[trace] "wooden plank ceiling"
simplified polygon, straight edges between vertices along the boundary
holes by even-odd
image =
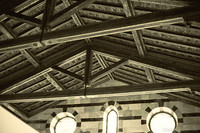
[[[125,83],[131,87],[122,87],[126,92],[131,94],[140,91],[136,94],[143,94],[148,90],[137,90],[138,87],[148,88],[151,93],[158,93],[171,99],[174,99],[200,107],[200,92],[199,88],[200,70],[200,2],[197,0],[91,0],[27,0],[12,2],[5,4],[7,0],[3,0],[1,4],[0,25],[0,103],[8,103],[27,116],[32,116],[40,112],[61,102],[64,95],[69,93],[80,97],[90,95],[99,94],[123,93],[118,87],[103,89],[104,93],[99,92],[95,87],[110,80],[114,80]],[[38,98],[34,96],[39,96],[41,100],[32,100]],[[26,103],[28,95],[31,99]],[[182,83],[181,87],[176,85]],[[154,88],[147,86],[156,86]],[[32,94],[37,92],[37,95]],[[58,92],[54,94],[51,92]],[[169,88],[165,87],[169,85]]]

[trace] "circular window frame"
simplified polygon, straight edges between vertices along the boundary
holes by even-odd
[[[174,131],[178,125],[178,123],[176,121],[175,117],[171,114],[167,112],[161,111],[162,112],[158,112],[152,115],[148,123],[149,130],[153,133],[153,131],[150,124],[151,124],[151,120],[154,119],[152,118],[159,114],[164,113],[169,115],[173,118],[175,125],[174,129],[172,130]]]
[[[70,118],[74,120],[76,124],[76,128],[77,127],[77,123],[75,118],[70,116],[66,116],[62,118],[57,121],[54,128],[54,133],[58,133],[56,131],[56,127],[59,122],[60,121],[66,118]],[[75,127],[75,129],[74,132],[76,129]]]
[[[77,124],[77,120],[76,119],[71,113],[67,112],[60,112],[62,113],[58,113],[51,121],[50,126],[50,133],[56,133],[56,126],[60,120],[61,120],[68,117],[74,119],[76,123],[76,127],[75,130],[76,132]]]
[[[152,118],[156,115],[160,113],[165,113],[171,116],[173,117],[171,118],[173,118],[175,123],[175,127],[173,131],[175,131],[178,126],[178,118],[175,112],[169,108],[165,107],[158,107],[156,108],[155,108],[149,112],[148,116],[147,114],[147,120],[146,118],[147,124],[147,128],[153,133],[153,132],[150,125]]]

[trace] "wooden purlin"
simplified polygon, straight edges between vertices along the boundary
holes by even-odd
[[[183,68],[179,68],[175,66],[173,65],[175,64],[171,64],[163,62],[157,61],[154,59],[150,57],[146,57],[144,58],[138,55],[134,52],[135,50],[136,49],[132,48],[116,43],[113,43],[113,42],[96,39],[93,40],[95,40],[94,42],[93,49],[103,55],[108,56],[120,57],[122,58],[129,59],[129,63],[131,63],[135,64],[139,66],[147,67],[147,68],[167,73],[184,77],[191,79],[199,79],[199,75],[195,72],[191,70],[184,70]],[[115,49],[111,51],[109,50],[113,47],[115,47]],[[123,47],[123,51],[121,50]]]
[[[137,16],[135,17],[131,17],[113,20],[105,22],[93,24],[88,26],[84,26],[76,27],[60,31],[55,31],[48,33],[44,34],[43,39],[43,43],[50,45],[53,45],[59,43],[78,40],[108,35],[135,30],[143,29],[147,28],[160,26],[163,25],[167,25],[177,23],[181,23],[183,22],[183,18],[187,18],[194,15],[199,15],[200,11],[199,12],[200,9],[196,7],[185,7],[183,8],[173,9],[169,10],[156,12]],[[19,39],[18,39],[2,41],[0,42],[1,46],[0,48],[0,52],[21,48],[25,48],[29,47],[38,46],[31,44],[37,42],[40,40],[38,35],[34,35],[32,36],[23,37]],[[178,12],[175,15],[174,12]],[[81,35],[80,33],[81,30]],[[9,44],[11,45],[6,45]]]
[[[87,98],[92,97],[102,97],[113,96],[132,95],[152,94],[161,93],[173,92],[186,91],[190,91],[192,87],[199,87],[200,85],[200,81],[198,80],[188,80],[186,81],[169,82],[165,83],[152,83],[140,85],[128,86],[118,86],[99,88],[95,88],[87,89]],[[0,103],[9,103],[22,102],[27,101],[25,102],[43,101],[62,100],[78,98],[84,98],[84,90],[82,89],[80,90],[76,90],[52,92],[42,93],[26,94],[22,94],[4,95],[0,95]]]

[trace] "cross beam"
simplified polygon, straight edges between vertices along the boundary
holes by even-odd
[[[48,33],[43,34],[42,42],[45,44],[51,45],[59,43],[72,41],[90,38],[108,35],[135,30],[137,30],[165,25],[184,22],[183,18],[187,18],[195,15],[195,16],[200,14],[200,10],[199,7],[183,7],[185,8],[180,8],[163,11],[156,12],[142,15],[118,19],[100,23],[72,28],[59,31],[55,31]],[[33,45],[33,43],[36,43],[40,41],[40,35],[31,35],[33,36],[22,37],[17,39],[13,39],[0,42],[0,52],[3,52],[9,50],[23,49],[33,47],[37,47],[37,45]]]
[[[193,70],[190,70],[176,66],[173,64],[167,63],[163,61],[163,62],[158,61],[148,56],[147,56],[144,58],[140,56],[136,53],[136,49],[131,47],[126,46],[108,41],[97,39],[93,39],[95,40],[94,42],[93,49],[99,52],[96,52],[105,56],[111,57],[113,56],[119,58],[123,58],[131,60],[129,62],[139,66],[142,66],[151,69],[159,71],[166,73],[171,73],[169,74],[176,75],[182,77],[193,79],[198,79],[200,78],[198,74],[198,73],[200,70],[199,68],[198,72],[194,72]],[[111,48],[112,50],[112,51],[110,50]],[[115,49],[112,48],[114,47]]]
[[[190,91],[190,88],[195,87],[199,87],[200,85],[200,80],[188,80],[186,81],[171,82],[163,83],[153,83],[140,85],[130,86],[115,86],[111,87],[95,88],[88,88],[86,93],[87,98],[104,97],[117,96],[136,95],[149,94],[164,93],[173,92],[186,91]],[[84,91],[83,89],[81,90],[72,90],[68,91],[50,92],[43,93],[25,94],[20,94],[4,95],[0,95],[0,103],[9,103],[26,102],[45,101],[62,100],[80,98],[84,98]]]

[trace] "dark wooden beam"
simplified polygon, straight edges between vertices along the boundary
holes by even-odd
[[[10,18],[14,19],[20,22],[26,23],[31,25],[39,27],[41,23],[41,20],[40,20],[36,18],[31,17],[23,15],[23,14],[13,12],[9,11],[11,12],[6,12],[6,16]]]
[[[84,78],[84,82],[86,87],[90,87],[91,85],[91,80],[92,68],[92,64],[93,52],[91,48],[91,46],[88,46],[86,53],[86,58],[85,67]]]
[[[36,57],[30,50],[26,49],[23,49],[19,51],[26,57],[28,61],[32,63],[35,67],[39,67],[40,65],[39,61]],[[0,28],[3,34],[5,34],[8,38],[12,39],[10,38],[17,38],[17,36],[12,30],[9,26],[2,22],[0,24]]]
[[[151,4],[155,4],[169,6],[180,7],[192,5],[195,6],[196,5],[200,5],[200,2],[194,1],[189,2],[191,1],[178,1],[168,0],[170,1],[162,0],[129,0],[135,2],[139,2]]]
[[[198,96],[198,99],[193,99],[194,96],[192,96],[184,92],[182,92],[178,91],[180,92],[169,93],[158,93],[159,95],[167,97],[171,99],[172,100],[176,100],[189,104],[199,107],[200,107],[200,101]],[[126,81],[125,78],[119,79],[119,77],[115,77],[115,79],[120,81],[121,82],[125,83],[129,85],[131,85],[134,83],[131,81]],[[182,95],[180,97],[180,93],[182,94],[183,94],[183,93],[188,95],[184,96],[186,95]],[[193,87],[190,87],[191,91]],[[200,89],[195,89],[198,90]]]
[[[80,16],[79,12],[77,12],[71,16],[77,26],[81,26],[85,25],[81,17]],[[95,54],[94,54],[99,63],[103,69],[107,68],[108,67],[108,63],[106,63],[105,59],[101,55]],[[62,0],[63,2],[66,6],[67,7],[71,6],[72,4],[71,0]],[[108,76],[110,80],[113,80],[114,78],[113,74],[111,73],[109,73]],[[92,40],[90,38],[86,38],[88,39],[85,39],[88,44],[91,43],[92,43]]]
[[[71,5],[63,11],[64,13],[60,15],[55,17],[50,23],[50,24],[52,27],[71,17],[71,15],[72,15],[77,12],[89,5],[93,3],[95,0],[80,0],[75,3]]]
[[[96,80],[109,74],[110,73],[111,73],[117,69],[123,66],[128,63],[128,60],[123,59],[114,64],[110,66],[95,74],[91,77],[91,82],[95,81]]]
[[[189,80],[185,81],[171,82],[159,83],[155,83],[139,85],[131,86],[118,86],[99,88],[91,88],[87,89],[87,96],[88,98],[93,97],[102,97],[119,96],[134,95],[151,94],[162,93],[173,92],[186,91],[190,91],[191,86],[192,87],[199,87],[200,85],[200,80]],[[70,90],[55,92],[40,93],[28,94],[20,94],[4,95],[0,95],[0,103],[6,103],[25,102],[44,101],[62,100],[78,98],[84,98],[84,90],[82,89],[80,90]]]
[[[0,3],[1,6],[0,11],[0,15],[1,15],[11,10],[17,6],[18,6],[26,2],[28,0],[16,0],[13,2],[9,2],[6,0],[1,0]]]
[[[45,44],[51,45],[66,42],[96,37],[108,35],[113,34],[135,30],[137,30],[165,25],[184,22],[183,18],[187,18],[194,15],[199,15],[200,11],[199,7],[185,7],[183,8],[173,9],[146,14],[133,17],[131,17],[123,18],[95,24],[77,27],[76,27],[69,29],[47,33],[46,32],[43,36],[42,42]],[[18,39],[9,40],[3,41],[0,42],[0,52],[6,51],[9,50],[15,50],[21,48],[27,48],[36,46],[38,46],[32,43],[36,43],[40,41],[40,35],[34,35],[32,36],[22,37]]]
[[[84,42],[80,41],[70,45],[67,49],[64,49],[59,52],[55,53],[55,54],[48,57],[44,60],[41,62],[40,67],[36,68],[35,68],[32,66],[28,66],[21,72],[23,73],[15,73],[8,76],[6,78],[0,79],[0,82],[1,94],[3,93],[4,94],[9,91],[14,89],[19,86],[32,80],[51,71],[52,71],[52,69],[51,67],[63,61],[65,61],[69,58],[84,51],[86,48],[86,46]],[[20,74],[20,78],[19,76]]]
[[[155,59],[148,56],[144,57],[142,57],[136,53],[136,49],[116,43],[111,42],[100,39],[95,39],[94,44],[93,46],[92,44],[93,50],[101,52],[98,54],[101,54],[105,56],[110,57],[114,56],[114,58],[122,58],[129,59],[129,62],[136,65],[141,66],[154,70],[160,71],[166,73],[172,74],[173,75],[177,75],[183,77],[194,79],[198,79],[200,78],[198,73],[193,71],[194,70],[190,70],[178,67],[173,64],[170,64],[163,61],[163,62],[158,61]],[[112,48],[114,47],[115,49]],[[110,50],[111,49],[113,50]],[[105,53],[107,54],[104,54]]]
[[[50,30],[50,24],[49,24],[52,18],[54,11],[55,6],[56,4],[56,0],[46,0],[45,5],[43,16],[42,20],[42,24],[41,27],[42,31],[45,30]]]
[[[62,73],[70,76],[80,81],[83,81],[83,77],[74,73],[59,67],[55,66],[51,68]]]

